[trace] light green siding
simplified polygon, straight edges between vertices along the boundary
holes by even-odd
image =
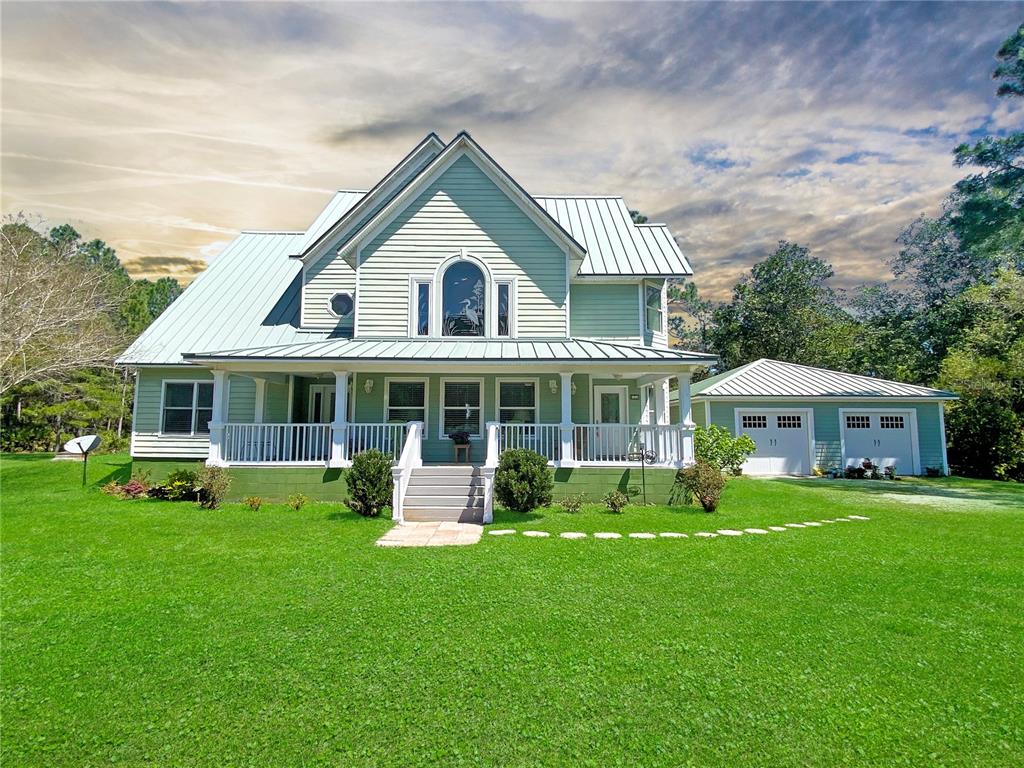
[[[572,283],[570,297],[571,335],[577,337],[611,339],[637,343],[641,341],[642,333],[639,305],[640,300],[638,283],[615,284],[607,283]]]
[[[229,392],[227,414],[227,421],[232,422],[251,423],[255,421],[255,405],[256,389],[254,380],[245,376],[230,375],[228,379]]]
[[[286,423],[288,419],[288,393],[289,389],[287,383],[267,382],[265,390],[265,397],[263,421],[269,423]]]
[[[495,279],[518,278],[516,301],[518,334],[523,337],[566,337],[565,305],[567,274],[565,253],[468,157],[463,156],[431,183],[386,228],[362,249],[358,280],[358,336],[402,337],[408,335],[409,277],[432,277],[440,264],[463,249],[485,263]]]
[[[917,439],[922,473],[929,467],[942,468],[942,433],[940,417],[941,403],[932,402],[922,403],[889,402],[867,403],[861,401],[810,403],[803,401],[774,402],[742,401],[711,403],[711,422],[727,429],[735,435],[735,408],[812,408],[814,420],[815,464],[825,470],[843,465],[840,418],[838,410],[863,408],[878,409],[911,410],[916,411],[917,429]],[[704,402],[697,400],[694,404],[695,421],[703,425]]]
[[[161,407],[164,382],[168,380],[184,380],[211,381],[213,376],[206,370],[190,366],[162,368],[142,368],[137,371],[137,378],[131,450],[132,457],[154,457],[205,458],[209,452],[209,441],[207,435],[160,435],[161,423]]]

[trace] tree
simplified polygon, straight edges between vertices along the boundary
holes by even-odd
[[[108,364],[123,345],[123,339],[110,320],[122,301],[117,285],[97,263],[79,257],[76,242],[65,238],[54,241],[43,238],[20,216],[6,221],[0,229],[0,313],[4,317],[0,332],[0,396],[19,384],[63,378],[80,368]]]
[[[644,224],[648,222],[648,217],[637,210],[630,210],[629,212],[632,220],[634,224]]]
[[[754,265],[749,275],[734,286],[732,301],[715,309],[707,335],[710,349],[721,358],[720,368],[730,368],[764,357],[805,364],[835,366],[841,361],[846,351],[835,346],[835,338],[853,323],[839,306],[835,293],[828,284],[834,270],[825,261],[810,255],[808,248],[783,240],[768,258]]]
[[[692,282],[684,282],[681,287],[677,284],[669,284],[668,295],[670,309],[673,305],[682,310],[685,317],[670,313],[668,324],[670,334],[676,341],[678,346],[685,349],[697,351],[709,351],[709,332],[713,322],[714,302],[700,297],[696,284]]]
[[[1024,275],[1011,270],[1002,270],[991,284],[980,284],[968,290],[959,300],[963,314],[972,319],[941,365],[940,385],[959,393],[961,400],[950,405],[947,424],[950,446],[950,459],[959,471],[976,476],[1024,480],[1024,373]]]

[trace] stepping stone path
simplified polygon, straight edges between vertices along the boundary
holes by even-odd
[[[452,522],[405,522],[395,526],[375,543],[381,547],[411,547],[457,545],[476,544],[482,536],[483,527],[476,524]],[[675,532],[634,532],[626,534],[629,539],[687,538],[691,535],[696,538],[735,537],[746,534],[767,535],[771,532],[785,532],[790,529],[800,529],[810,527],[820,527],[825,523],[865,521],[872,519],[859,514],[839,518],[769,526],[765,529],[753,527],[741,530],[729,529],[720,529],[716,532],[703,531],[690,534]],[[557,534],[561,538],[570,540],[585,539],[589,536],[585,532],[571,531]],[[533,538],[546,538],[552,536],[551,532],[536,530],[526,530],[521,532],[523,536]],[[596,539],[622,539],[624,534],[614,532],[598,532],[591,535]],[[516,529],[495,529],[486,531],[491,536],[508,536],[517,534]]]

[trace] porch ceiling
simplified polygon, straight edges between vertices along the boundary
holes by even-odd
[[[258,362],[284,361],[291,362],[345,362],[374,363],[419,362],[498,364],[521,363],[556,364],[569,362],[578,363],[623,365],[653,363],[669,363],[674,368],[709,364],[715,361],[714,357],[701,353],[670,349],[661,349],[580,338],[499,340],[493,339],[339,339],[228,350],[185,353],[182,357],[191,362],[245,361]]]

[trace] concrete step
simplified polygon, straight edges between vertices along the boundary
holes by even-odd
[[[448,508],[422,507],[420,508],[406,508],[404,514],[405,520],[413,522],[425,522],[446,521],[476,523],[482,523],[483,517],[483,507],[458,509]]]
[[[456,476],[459,477],[478,476],[482,476],[482,467],[475,465],[466,464],[464,465],[426,465],[422,467],[417,467],[412,470],[412,476],[429,477]]]
[[[406,496],[428,496],[432,497],[443,496],[460,496],[464,498],[471,497],[483,496],[483,485],[418,485],[411,482],[406,492]]]
[[[410,477],[410,485],[432,486],[483,487],[484,480],[482,476],[433,475],[418,475],[414,473]]]
[[[469,508],[483,507],[484,497],[469,497],[465,495],[451,496],[420,496],[407,493],[404,502],[404,507]]]

